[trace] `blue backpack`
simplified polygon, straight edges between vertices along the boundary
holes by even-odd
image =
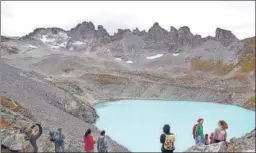
[[[57,146],[61,146],[63,142],[62,138],[60,133],[57,133],[55,136],[55,141],[54,141]]]

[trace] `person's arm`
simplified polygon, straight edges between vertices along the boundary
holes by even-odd
[[[62,137],[62,139],[65,139],[65,137],[63,133],[61,133]]]
[[[99,139],[98,137],[97,144],[97,149],[99,152]]]
[[[108,146],[107,139],[105,136],[104,141],[104,145],[107,150],[108,150]]]
[[[89,137],[89,141],[93,143],[94,145],[96,142],[92,135]]]
[[[160,137],[160,143],[164,143],[165,139],[165,135],[163,133]]]
[[[217,140],[218,134],[218,128],[216,128],[214,132],[214,141]]]
[[[42,131],[42,126],[40,124],[36,124],[39,128],[39,132],[35,135],[34,136],[35,139],[37,139],[42,135],[43,129]]]
[[[224,141],[226,141],[227,137],[227,133],[225,129],[225,134]]]
[[[33,129],[36,125],[37,124],[33,124],[30,128],[31,129]]]
[[[96,142],[95,138],[92,136],[93,144],[97,143]]]

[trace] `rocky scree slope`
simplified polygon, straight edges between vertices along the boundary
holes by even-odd
[[[248,133],[244,136],[240,138],[233,138],[229,141],[231,142],[223,143],[225,142],[211,144],[209,145],[196,145],[191,147],[184,152],[255,152],[255,130],[254,130],[249,133]]]

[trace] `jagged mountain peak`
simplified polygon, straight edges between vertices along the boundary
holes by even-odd
[[[216,27],[215,35],[215,39],[220,41],[224,46],[228,46],[229,45],[233,42],[238,41],[238,38],[230,31],[225,29],[217,28]]]
[[[175,27],[171,26],[170,28],[170,32],[177,32],[178,31]]]
[[[191,33],[190,28],[187,26],[183,26],[181,27],[180,27],[178,31],[186,33]]]
[[[94,24],[90,21],[89,22],[85,21],[77,25],[74,29],[80,28],[90,30],[95,30],[95,28]]]
[[[160,26],[158,22],[155,22],[151,28],[150,27],[148,31],[149,33],[155,30],[161,30],[163,32],[167,32],[167,30],[166,30]]]
[[[101,25],[98,25],[96,35],[98,37],[103,37],[101,38],[105,37],[109,37],[110,36],[106,29]]]

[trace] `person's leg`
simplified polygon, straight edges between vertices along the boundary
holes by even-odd
[[[201,136],[201,143],[204,144],[205,144],[205,141],[204,136]]]
[[[56,153],[57,152],[63,152],[61,150],[61,146],[55,146]]]
[[[195,144],[198,144],[199,143],[199,139],[198,136],[195,136],[194,140],[195,138]]]
[[[64,142],[63,142],[61,147],[61,151],[64,152]]]
[[[203,140],[202,136],[198,136],[198,144],[203,144]]]

